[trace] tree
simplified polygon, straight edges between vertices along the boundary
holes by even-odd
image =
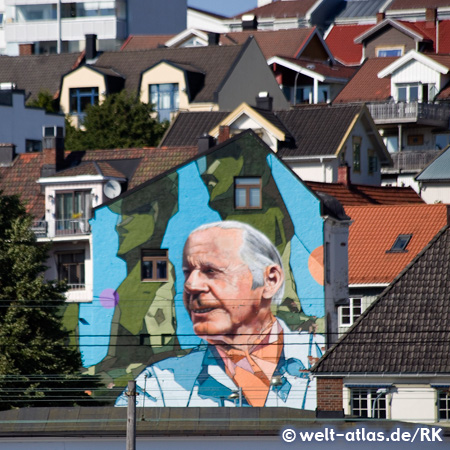
[[[168,126],[168,122],[160,123],[152,114],[152,106],[142,102],[135,96],[123,90],[119,93],[110,95],[100,104],[93,105],[88,107],[83,122],[83,129],[77,129],[71,125],[69,120],[66,121],[66,132],[65,147],[69,150],[104,149],[142,147],[156,146],[160,140]]]
[[[77,348],[68,346],[69,334],[63,327],[61,313],[65,303],[65,283],[45,281],[43,275],[48,248],[37,243],[35,236],[30,227],[32,219],[27,213],[17,196],[2,196],[0,191],[0,409],[29,406],[72,405],[89,397],[85,392],[98,386],[97,380],[81,375],[81,357]]]
[[[55,113],[59,112],[58,102],[49,91],[45,90],[39,92],[37,98],[33,100],[27,101],[27,106],[32,107],[36,107],[45,109],[45,111],[51,113]]]

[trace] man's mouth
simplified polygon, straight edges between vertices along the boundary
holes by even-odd
[[[191,312],[195,314],[205,314],[210,312],[218,308],[213,307],[211,308],[201,308],[191,309]]]

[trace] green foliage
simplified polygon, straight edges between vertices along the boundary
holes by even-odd
[[[143,103],[133,95],[121,90],[120,93],[109,95],[101,104],[93,105],[87,108],[83,124],[83,129],[77,129],[70,124],[69,120],[66,120],[66,133],[65,146],[67,150],[109,149],[120,148],[149,147],[158,145],[169,123],[161,123],[152,117],[152,109],[151,105]]]
[[[65,283],[45,281],[43,276],[48,247],[38,244],[30,227],[32,219],[16,196],[2,196],[0,191],[0,386],[0,409],[29,406],[72,405],[90,397],[84,392],[98,387],[98,381],[81,375],[81,357],[77,348],[69,345],[69,333],[62,326],[62,313],[65,306]]]
[[[27,102],[27,106],[33,107],[44,108],[47,112],[51,113],[55,113],[59,112],[59,108],[57,100],[53,98],[52,94],[48,91],[39,91],[37,99],[31,100]]]

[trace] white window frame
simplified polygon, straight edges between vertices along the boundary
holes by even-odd
[[[338,319],[339,327],[349,327],[353,325],[363,312],[362,297],[353,297],[349,299],[349,306],[338,306]],[[343,317],[349,317],[349,323],[343,323]],[[344,316],[344,310],[349,308],[349,314]],[[355,312],[359,309],[360,311],[359,313]],[[359,305],[355,304],[359,302]]]
[[[350,388],[350,406],[351,414],[358,417],[373,419],[389,419],[389,393],[386,388],[366,387],[360,386],[362,387],[354,387]],[[360,404],[359,408],[354,407],[354,400],[359,400]],[[380,417],[379,412],[384,410],[384,417]],[[361,406],[361,402],[366,402],[366,407]],[[365,411],[368,415],[360,414]]]
[[[450,420],[450,389],[437,389],[437,399],[436,403],[437,413],[437,420],[440,422],[449,422]],[[444,401],[446,404],[445,408],[441,408],[441,401]],[[444,418],[441,417],[441,411],[443,411],[444,412],[446,417]],[[441,400],[441,396],[446,397],[442,399]]]

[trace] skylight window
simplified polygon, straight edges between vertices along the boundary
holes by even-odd
[[[411,239],[412,235],[399,235],[391,248],[388,252],[407,252],[406,248]]]

